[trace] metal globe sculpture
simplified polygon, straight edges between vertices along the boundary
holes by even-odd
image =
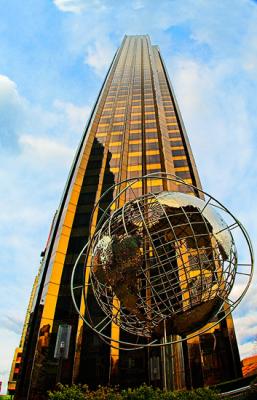
[[[236,271],[236,252],[231,235],[222,219],[215,213],[204,207],[204,201],[184,193],[164,192],[157,195],[151,193],[129,202],[115,212],[100,229],[95,236],[92,245],[92,283],[95,295],[102,309],[106,314],[113,313],[113,297],[116,296],[119,301],[115,323],[127,331],[142,336],[163,335],[163,321],[166,321],[168,332],[181,335],[192,332],[207,322],[217,311],[225,301],[232,288]]]
[[[250,240],[242,225],[219,203],[206,193],[205,200],[202,191],[173,177],[156,174],[126,181],[126,188],[119,187],[117,196],[103,214],[94,233],[82,253],[86,259],[85,266],[89,278],[85,279],[84,292],[86,301],[85,287],[90,284],[97,301],[105,316],[103,324],[113,323],[123,330],[135,336],[134,347],[138,346],[138,337],[145,338],[145,344],[139,346],[154,346],[169,343],[159,339],[170,335],[191,336],[201,329],[223,309],[223,318],[236,307],[248,288],[252,276],[253,256]],[[133,185],[139,181],[161,178],[177,185],[179,191],[150,192],[139,197],[129,195],[128,191],[133,191]],[[233,228],[239,228],[247,247],[251,259],[247,262],[241,263],[238,259],[235,241],[231,232]],[[247,277],[241,294],[231,301],[230,297],[236,278],[242,287],[242,276]],[[81,315],[85,322],[105,340],[111,340],[102,333],[101,324],[94,327],[90,316]],[[130,199],[121,207],[111,212],[112,204],[116,204],[124,193]],[[120,342],[127,348],[133,347],[133,343]],[[224,215],[230,217],[230,224],[224,222]],[[72,292],[75,305],[79,311],[75,298],[75,288]],[[198,193],[202,198],[192,195]],[[243,266],[244,272],[238,271]],[[191,190],[191,194],[182,193],[187,192]]]

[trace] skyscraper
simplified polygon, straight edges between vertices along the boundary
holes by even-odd
[[[94,107],[75,157],[43,257],[42,266],[31,314],[24,347],[22,365],[16,399],[22,399],[29,393],[30,398],[42,395],[60,379],[63,383],[80,382],[95,386],[99,384],[118,383],[123,386],[137,385],[146,382],[162,387],[163,374],[161,354],[148,352],[144,350],[127,352],[121,349],[113,349],[103,342],[82,323],[74,309],[70,293],[70,283],[72,268],[94,225],[95,221],[89,226],[90,216],[94,205],[105,191],[116,182],[153,172],[164,172],[176,175],[188,183],[201,188],[200,181],[188,139],[170,81],[158,47],[152,46],[148,36],[126,36],[120,48],[115,55]],[[205,335],[172,347],[169,354],[174,361],[170,379],[172,388],[180,388],[184,386],[200,386],[239,376],[241,371],[232,318],[228,317]],[[71,325],[71,333],[68,359],[63,359],[61,365],[54,355],[58,327],[63,324]],[[142,185],[134,189],[137,195],[166,189],[161,179],[151,181],[147,187]],[[88,293],[87,306],[96,322],[102,313],[89,289]],[[161,361],[156,366],[156,375],[151,373],[150,358]],[[191,195],[201,196],[197,190],[187,189]],[[81,298],[81,311],[84,312],[85,306]],[[110,202],[116,193],[110,192]],[[108,204],[102,203],[100,208],[105,209]],[[115,335],[115,328],[110,333]],[[227,369],[227,364],[234,367]]]

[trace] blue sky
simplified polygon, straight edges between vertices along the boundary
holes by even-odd
[[[149,34],[153,44],[159,45],[169,71],[192,146],[204,188],[228,207],[246,225],[256,250],[257,228],[257,117],[257,3],[250,0],[220,1],[190,0],[93,0],[0,0],[0,181],[1,185],[0,208],[0,224],[1,248],[0,257],[1,279],[0,326],[0,380],[7,382],[14,349],[18,344],[31,287],[39,265],[40,253],[44,248],[52,218],[58,206],[76,147],[113,55],[125,34]],[[242,358],[257,352],[252,342],[257,333],[257,294],[255,277],[252,287],[234,317]]]

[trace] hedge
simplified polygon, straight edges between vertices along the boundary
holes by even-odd
[[[51,400],[216,400],[221,398],[215,391],[208,388],[201,388],[190,391],[163,391],[160,389],[145,385],[143,385],[137,388],[121,390],[117,387],[103,387],[99,386],[97,390],[89,390],[88,386],[73,385],[71,386],[63,385],[59,384],[57,390],[48,393],[48,399]]]

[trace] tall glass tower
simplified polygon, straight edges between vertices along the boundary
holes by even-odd
[[[70,291],[71,272],[79,253],[86,242],[89,234],[94,228],[96,221],[89,225],[92,209],[103,193],[116,182],[154,172],[164,172],[176,175],[188,183],[201,188],[200,182],[194,159],[168,74],[158,47],[152,45],[148,36],[126,36],[114,57],[94,107],[75,157],[43,257],[40,276],[31,311],[23,353],[23,360],[15,399],[30,398],[39,398],[59,380],[63,383],[86,383],[92,386],[118,383],[122,386],[140,385],[144,382],[163,387],[163,362],[161,354],[148,352],[144,350],[127,352],[120,349],[112,349],[82,324],[73,306]],[[239,357],[232,318],[228,317],[210,331],[202,336],[172,347],[170,353],[172,364],[170,380],[173,388],[195,387],[235,378],[241,374]],[[71,326],[68,358],[60,362],[54,356],[58,329],[63,323]],[[136,195],[163,190],[163,181],[155,179],[134,189]],[[94,320],[102,319],[102,312],[89,289],[87,305]],[[191,195],[200,196],[199,192],[188,189]],[[81,299],[81,311],[85,312],[85,305]],[[156,362],[153,373],[150,360]],[[118,335],[112,326],[111,335]],[[116,195],[110,191],[110,201]],[[105,209],[108,204],[103,202],[101,209]]]

